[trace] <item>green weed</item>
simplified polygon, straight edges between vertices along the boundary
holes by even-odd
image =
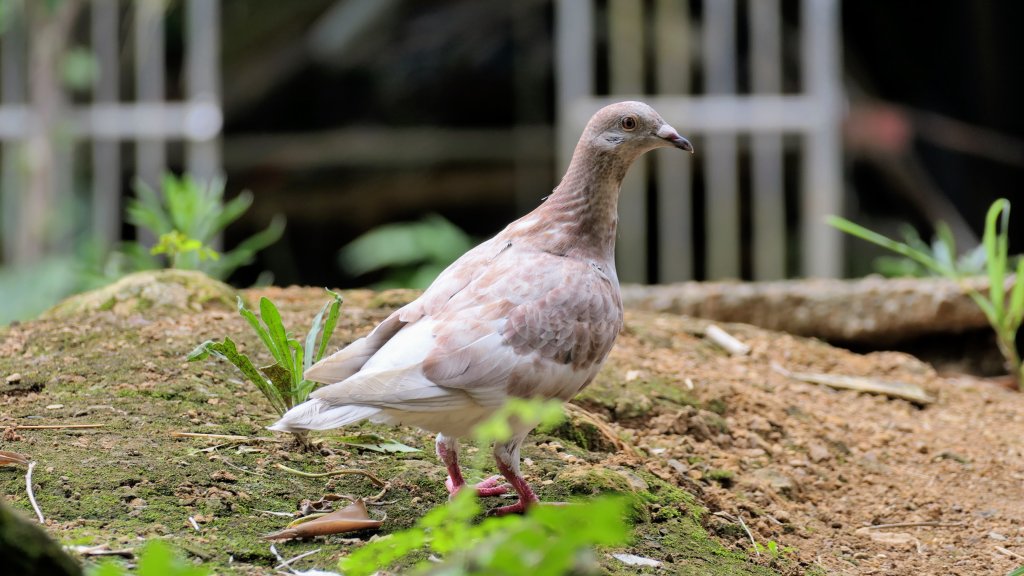
[[[254,330],[274,360],[273,364],[257,369],[248,356],[238,351],[234,342],[227,336],[221,343],[209,340],[202,343],[188,355],[188,361],[198,361],[213,356],[230,362],[238,368],[246,378],[260,390],[277,413],[281,416],[292,407],[305,401],[312,390],[316,387],[316,383],[305,379],[303,375],[308,368],[323,357],[338,320],[342,298],[338,293],[328,290],[332,298],[320,309],[303,341],[291,337],[284,326],[279,311],[272,301],[265,297],[259,301],[260,316],[247,309],[242,299],[238,298],[238,311]]]
[[[167,173],[162,180],[162,196],[141,181],[135,185],[136,197],[128,202],[127,219],[129,223],[150,231],[158,240],[158,244],[148,251],[136,243],[127,243],[122,249],[123,266],[130,270],[142,270],[162,267],[158,255],[166,255],[168,267],[199,270],[217,279],[225,279],[238,267],[252,262],[256,253],[277,241],[283,234],[285,225],[283,217],[275,217],[267,228],[249,237],[232,250],[219,254],[211,247],[216,236],[249,209],[253,200],[252,193],[245,191],[229,201],[224,202],[224,181],[216,180],[203,185],[187,174],[179,178]]]
[[[153,540],[146,544],[139,558],[135,576],[206,576],[210,573],[209,569],[194,565],[182,559],[174,553],[167,544],[159,540]],[[88,572],[88,576],[126,576],[131,573],[121,565],[112,560],[107,560]]]
[[[410,573],[455,576],[512,575],[557,576],[565,574],[586,574],[598,572],[591,548],[624,544],[629,539],[628,500],[623,497],[601,497],[581,504],[562,506],[534,505],[524,516],[489,517],[478,523],[473,522],[482,510],[473,490],[463,490],[446,505],[437,507],[418,521],[413,527],[370,542],[340,561],[339,568],[347,576],[363,576],[372,574],[410,556],[431,553],[443,557],[441,565],[422,560],[413,564]],[[519,421],[553,425],[563,418],[561,403],[556,401],[513,399],[475,430],[474,440],[480,444],[506,440],[512,436],[512,422]]]
[[[1009,241],[1008,227],[1010,204],[1006,199],[998,199],[988,210],[981,247],[984,253],[984,270],[989,280],[988,294],[984,294],[967,286],[967,293],[981,309],[995,332],[998,346],[1006,361],[1008,370],[1024,392],[1024,374],[1016,346],[1016,335],[1024,319],[1024,257],[1017,260],[1014,285],[1007,294],[1006,286],[1007,276],[1014,271],[1008,251]],[[827,220],[830,225],[844,232],[878,245],[897,253],[940,275],[957,280],[965,278],[965,270],[957,267],[952,236],[944,226],[939,228],[944,248],[933,253],[889,238],[837,216],[830,216]]]
[[[754,542],[751,550],[758,554],[767,556],[772,560],[778,560],[793,555],[796,551],[794,547],[780,546],[775,540],[769,540],[765,545]]]

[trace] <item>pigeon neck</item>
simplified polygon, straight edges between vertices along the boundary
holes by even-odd
[[[601,260],[610,264],[614,262],[614,250],[618,215],[617,210],[620,187],[630,163],[619,154],[586,146],[578,146],[566,174],[550,196],[537,210],[542,216],[539,220],[546,223],[555,234],[545,236],[558,243],[549,250],[557,253]]]

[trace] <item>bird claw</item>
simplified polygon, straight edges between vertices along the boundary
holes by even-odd
[[[484,480],[472,486],[476,492],[478,497],[486,497],[502,495],[510,491],[510,487],[504,483],[504,477],[496,475]],[[445,484],[450,496],[454,496],[459,491],[467,486],[466,483],[456,487],[449,476]]]
[[[503,516],[511,514],[524,514],[528,507],[521,499],[514,504],[496,508],[491,510],[486,514],[489,516]]]
[[[523,514],[529,509],[538,506],[543,506],[562,507],[576,505],[569,502],[547,502],[531,501],[524,504],[523,500],[519,500],[514,504],[493,509],[486,514],[489,516],[502,516],[510,514]]]

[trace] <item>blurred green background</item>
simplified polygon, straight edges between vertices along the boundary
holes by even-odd
[[[624,281],[649,282],[726,278],[756,279],[869,273],[877,250],[863,243],[843,242],[819,220],[820,213],[837,212],[893,236],[907,223],[926,240],[944,220],[964,251],[976,245],[986,207],[999,196],[1015,201],[1024,182],[1023,40],[1016,30],[1024,5],[1013,0],[912,2],[813,0],[440,0],[429,2],[406,0],[0,0],[0,323],[31,317],[63,296],[106,283],[131,270],[168,264],[201,268],[241,286],[262,282],[335,286],[423,285],[462,251],[536,205],[555,185],[587,112],[603,100],[645,98],[698,147],[693,161],[657,155],[639,168],[623,198],[619,272]],[[202,205],[184,219],[193,232],[175,237],[151,219],[174,214],[167,185],[189,188],[182,202],[236,202],[222,214]],[[796,113],[763,114],[764,98]],[[147,210],[131,212],[145,198],[144,184],[154,191]],[[1011,252],[1024,251],[1024,237],[1011,236]],[[1009,229],[1023,230],[1020,202]],[[198,224],[195,218],[215,213],[222,219]]]

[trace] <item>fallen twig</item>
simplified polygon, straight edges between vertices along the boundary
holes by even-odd
[[[742,342],[716,325],[712,324],[707,327],[705,331],[705,337],[726,351],[731,355],[738,356],[749,354],[751,350],[750,346]]]
[[[274,466],[282,470],[295,475],[311,478],[322,478],[343,475],[356,474],[364,476],[377,486],[381,487],[381,491],[377,494],[363,499],[368,502],[375,502],[384,496],[390,487],[390,483],[383,480],[368,471],[360,469],[344,469],[321,473],[310,473],[294,469],[279,463]]]
[[[746,533],[751,542],[756,555],[759,557],[761,556],[756,542],[749,529],[745,523],[741,515],[737,515],[740,524]]]
[[[106,544],[94,546],[68,546],[66,549],[82,556],[92,557],[97,556],[118,556],[130,560],[135,558],[134,551],[127,549],[122,549],[112,550]]]
[[[285,561],[275,550],[272,550],[280,562],[274,569],[277,570],[284,568],[294,571],[291,565],[295,562],[308,556],[318,553],[322,550],[318,548],[298,555]]]
[[[253,470],[249,470],[240,466],[236,465],[226,458],[222,456],[218,456],[219,460],[228,466],[240,471],[258,476],[267,477],[264,473]]]
[[[272,511],[269,510],[254,510],[259,513],[282,517],[294,518],[295,514],[293,513]]]
[[[105,424],[74,424],[52,425],[26,425],[14,424],[12,427],[16,430],[33,430],[56,429],[75,429],[96,428],[105,427]]]
[[[344,475],[358,474],[367,477],[371,482],[380,487],[386,486],[386,482],[382,480],[370,472],[360,469],[343,469],[320,473],[313,473],[297,470],[279,463],[274,466],[282,470],[295,475],[311,478],[323,478]]]
[[[922,521],[920,522],[907,522],[883,524],[871,525],[863,527],[867,530],[874,530],[894,528],[921,527],[959,527],[965,524],[961,522]]]
[[[772,369],[778,373],[789,378],[809,383],[828,386],[834,388],[851,390],[882,395],[905,400],[919,404],[928,404],[933,403],[934,399],[918,386],[902,382],[886,381],[860,377],[840,375],[792,372],[777,364],[772,362]]]
[[[40,524],[45,524],[45,520],[40,508],[35,498],[32,483],[32,474],[36,464],[35,460],[28,463],[28,469],[26,475],[26,490],[31,504],[36,514]]]
[[[201,529],[194,517],[190,516],[189,515],[188,520],[191,525],[197,532],[201,532]]]
[[[999,552],[1007,556],[1014,558],[1018,560],[1024,560],[1024,556],[1016,553],[1001,546],[995,546],[995,549]]]
[[[273,437],[252,437],[237,435],[211,434],[203,433],[195,433],[174,431],[169,434],[176,438],[200,438],[226,440],[236,442],[264,442],[279,443],[285,440]]]

